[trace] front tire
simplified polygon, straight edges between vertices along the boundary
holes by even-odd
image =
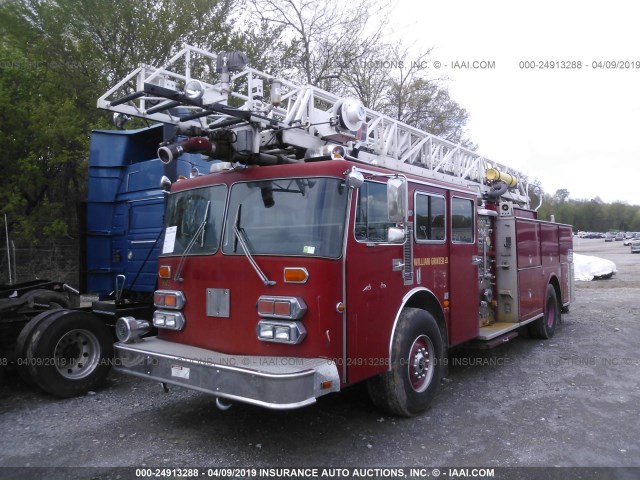
[[[109,372],[113,355],[113,336],[103,321],[91,313],[79,311],[66,311],[62,314],[49,317],[37,325],[30,336],[32,340],[27,348],[26,355],[29,375],[40,388],[54,395],[65,398],[84,394],[99,387]]]
[[[405,308],[399,318],[391,349],[391,370],[368,380],[368,392],[375,406],[394,415],[408,417],[414,416],[426,410],[430,405],[436,393],[444,372],[444,344],[440,330],[433,316],[427,311],[415,308]]]

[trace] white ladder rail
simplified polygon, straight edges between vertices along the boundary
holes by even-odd
[[[481,191],[487,191],[491,186],[485,178],[485,169],[496,168],[517,178],[518,186],[504,195],[521,204],[529,206],[526,175],[504,165],[494,162],[473,151],[369,109],[365,109],[367,127],[366,137],[355,142],[347,142],[355,146],[359,145],[375,155],[389,168],[408,170],[417,175],[430,176],[439,175],[444,179],[461,179],[462,183],[470,186],[477,185]],[[245,103],[240,109],[253,110],[256,114],[276,120],[286,128],[297,127],[315,138],[307,140],[303,134],[294,137],[307,145],[295,145],[304,148],[317,144],[318,125],[336,121],[334,107],[342,98],[314,86],[299,86],[286,80],[278,79],[282,86],[282,103],[277,107],[252,98],[252,93],[259,82],[263,84],[274,77],[252,68],[246,68],[230,76],[230,85],[239,84],[242,89],[237,91],[232,88],[230,94],[225,94],[220,83],[212,83],[199,78],[205,89],[205,109],[210,104],[226,104],[229,96]],[[217,55],[195,47],[186,45],[160,68],[144,65],[134,70],[98,99],[98,107],[104,109],[165,123],[193,125],[203,128],[224,115],[188,105],[184,106],[195,113],[202,111],[203,117],[183,121],[168,110],[147,112],[149,106],[167,100],[144,92],[145,84],[152,83],[160,86],[173,85],[179,90],[193,78],[192,73],[199,56],[208,62],[217,60]],[[135,84],[138,96],[118,104],[116,94],[123,92],[129,83]],[[212,70],[208,64],[205,70]]]

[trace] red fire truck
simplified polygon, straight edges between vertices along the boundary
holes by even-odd
[[[160,146],[159,157],[169,163],[184,152],[197,152],[222,162],[212,163],[211,172],[171,184],[165,211],[165,232],[153,321],[158,336],[143,337],[151,325],[130,316],[117,320],[116,369],[131,375],[214,394],[221,409],[236,401],[277,409],[300,408],[356,382],[366,381],[374,404],[394,414],[410,417],[428,408],[445,370],[448,349],[467,342],[493,347],[514,337],[525,326],[534,337],[551,338],[572,297],[572,227],[538,220],[529,200],[526,176],[463,148],[368,109],[355,99],[341,98],[312,86],[301,87],[246,67],[244,56],[238,52],[214,54],[187,46],[162,68],[140,67],[99,99],[98,107],[174,125],[177,133],[189,139]]]

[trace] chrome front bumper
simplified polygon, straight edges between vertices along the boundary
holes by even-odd
[[[148,379],[209,393],[221,398],[253,404],[272,409],[292,409],[312,404],[320,396],[340,390],[340,381],[335,363],[323,358],[267,357],[230,355],[195,347],[175,343],[153,337],[147,337],[139,343],[125,344],[116,342],[114,367],[116,371]]]

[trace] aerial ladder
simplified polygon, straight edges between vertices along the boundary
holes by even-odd
[[[479,197],[510,201],[522,208],[530,208],[527,177],[519,171],[491,160],[473,151],[369,109],[355,98],[342,98],[312,85],[301,86],[248,67],[246,56],[239,52],[214,53],[186,45],[160,68],[142,64],[99,98],[98,108],[114,111],[114,120],[121,121],[132,116],[176,126],[176,134],[193,137],[186,141],[160,146],[159,157],[167,163],[184,151],[198,152],[233,164],[256,165],[302,162],[323,152],[330,158],[335,147],[348,158],[402,172],[478,189]]]

